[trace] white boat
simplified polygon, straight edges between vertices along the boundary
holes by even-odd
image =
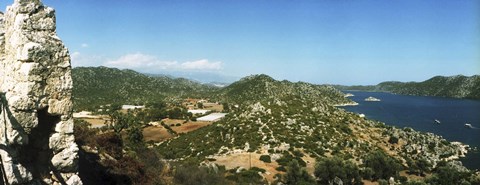
[[[435,123],[440,124],[441,122],[439,120],[435,119],[435,121],[434,119]]]
[[[377,101],[382,101],[380,99],[373,97],[372,98],[371,96],[367,98],[363,101],[372,101],[370,102]]]
[[[355,95],[351,93],[348,93],[343,96],[345,97],[353,97]]]
[[[467,123],[466,122],[465,127],[469,128],[473,128],[473,126],[471,124]]]

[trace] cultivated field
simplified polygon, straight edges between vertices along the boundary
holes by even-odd
[[[187,133],[209,125],[213,123],[211,122],[191,121],[184,123],[185,121],[184,120],[170,119],[164,119],[163,122],[167,125],[171,127],[176,133]],[[167,129],[160,125],[156,126],[151,126],[144,128],[143,133],[145,141],[149,141],[160,142],[171,138],[175,136],[171,134],[167,131]],[[175,125],[180,124],[180,127]]]

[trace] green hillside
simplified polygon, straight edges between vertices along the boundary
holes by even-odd
[[[318,86],[306,83],[293,83],[285,81],[277,81],[265,75],[258,75],[245,78],[223,89],[221,94],[232,103],[239,103],[239,107],[232,110],[226,118],[214,124],[164,142],[157,146],[157,150],[167,159],[202,160],[209,159],[214,160],[219,156],[229,155],[241,152],[261,154],[270,158],[281,167],[277,170],[268,173],[279,173],[281,169],[294,159],[304,166],[308,163],[301,156],[310,156],[318,162],[333,156],[344,161],[350,162],[362,171],[374,171],[375,174],[385,170],[385,174],[378,174],[380,179],[392,176],[398,177],[399,170],[417,170],[413,166],[419,161],[426,161],[426,165],[430,169],[441,161],[458,153],[460,146],[448,142],[437,135],[420,133],[409,128],[402,129],[386,126],[381,123],[362,118],[356,115],[330,105],[345,102],[343,95],[338,91],[325,86]],[[387,162],[375,170],[368,161],[378,155],[383,156]],[[370,179],[367,174],[363,179]],[[426,150],[417,150],[424,147]]]
[[[344,97],[344,94],[331,86],[321,85],[317,85],[301,82],[294,83],[285,80],[283,81],[277,81],[270,77],[262,74],[263,75],[254,75],[246,77],[222,89],[218,95],[220,99],[227,102],[241,104],[246,104],[263,100],[270,100],[277,101],[283,99],[293,99],[302,101],[321,102],[330,105],[348,103],[352,101]]]
[[[99,108],[101,105],[114,104],[143,104],[147,102],[163,101],[167,98],[194,97],[199,97],[206,96],[217,89],[216,87],[202,84],[181,78],[174,79],[165,76],[153,77],[130,70],[120,70],[115,68],[99,67],[76,67],[72,71],[74,86],[73,92],[75,105],[75,109],[80,110]]]

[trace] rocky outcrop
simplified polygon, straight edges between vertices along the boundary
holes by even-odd
[[[6,178],[7,184],[82,184],[77,174],[78,148],[74,141],[73,130],[72,105],[72,84],[70,59],[68,51],[56,34],[55,13],[54,9],[45,6],[38,0],[15,0],[13,5],[9,6],[5,14],[0,15],[0,91],[1,95],[0,130],[0,151],[2,170]]]

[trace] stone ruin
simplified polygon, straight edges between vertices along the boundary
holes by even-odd
[[[5,184],[83,184],[78,175],[78,146],[74,143],[72,109],[72,87],[71,68],[69,52],[56,33],[55,9],[44,6],[40,0],[14,0],[13,5],[9,6],[5,14],[0,12],[0,155],[0,171],[2,176],[0,180]]]

